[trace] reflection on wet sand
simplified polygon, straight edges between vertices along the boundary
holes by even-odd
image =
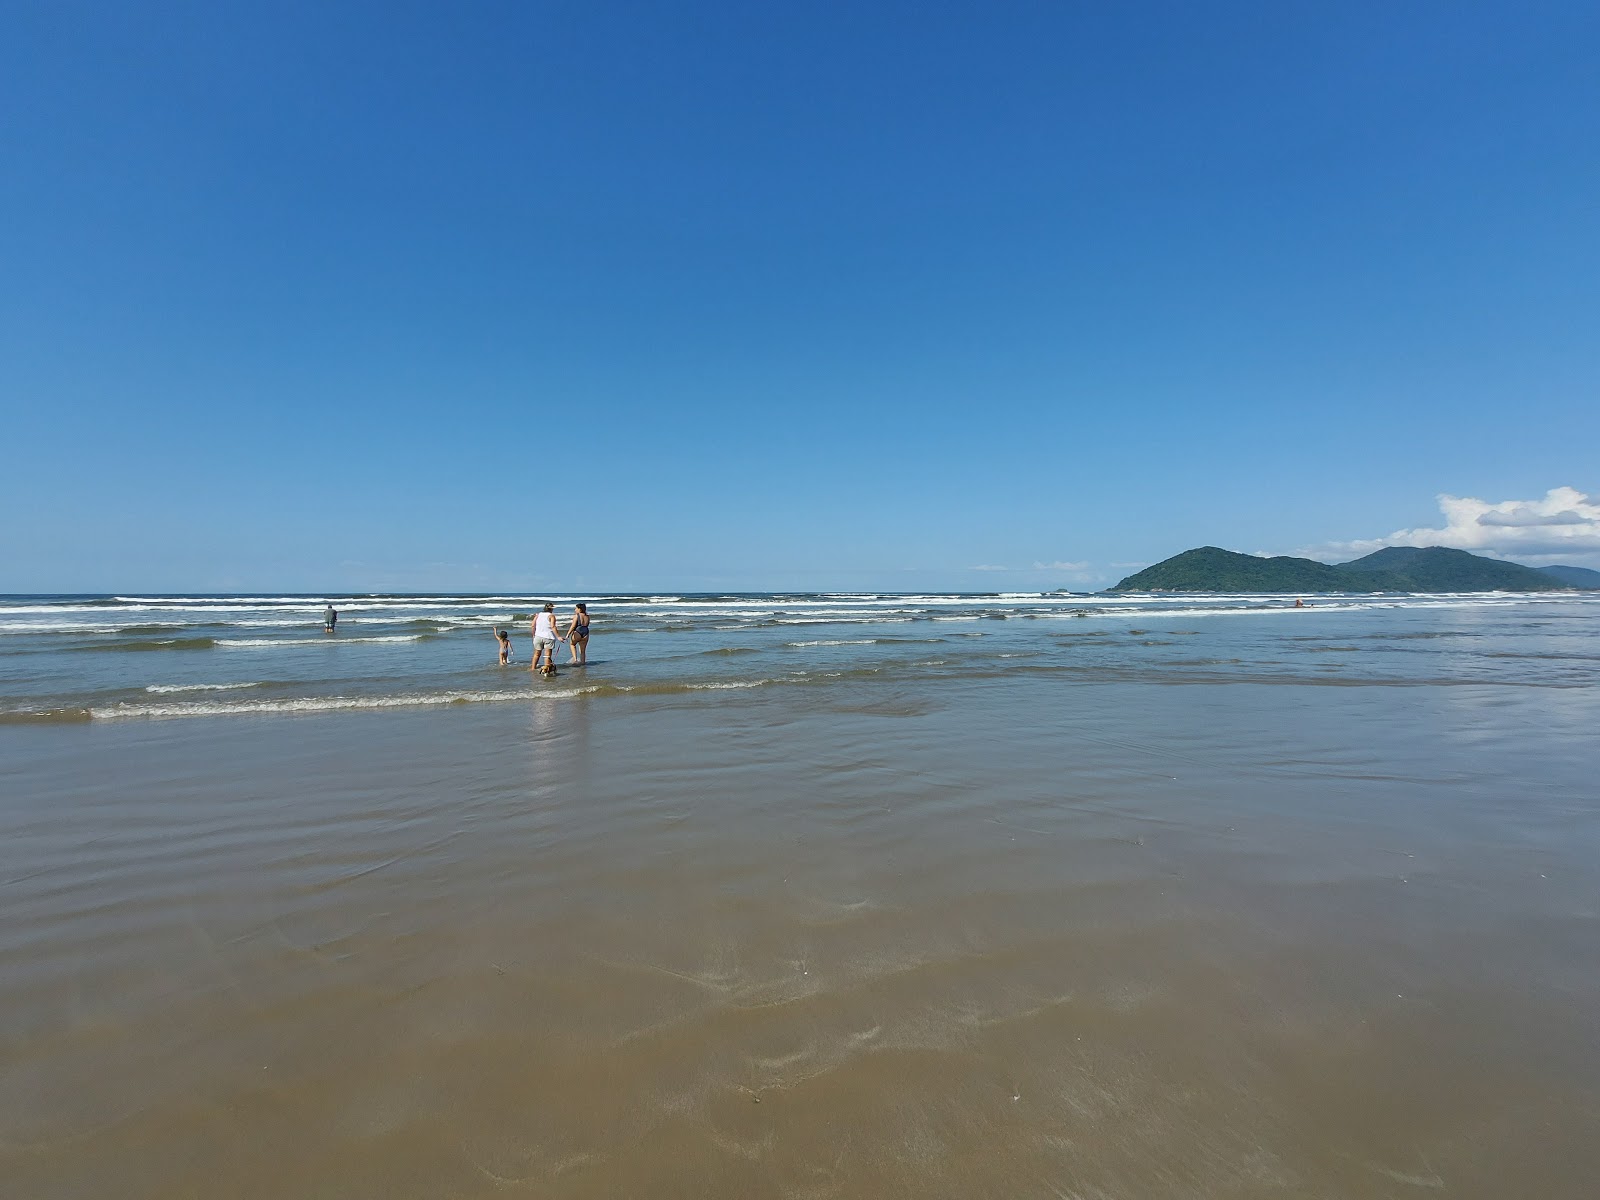
[[[1061,686],[1022,675],[906,694],[891,685],[393,713],[11,730],[4,818],[6,922],[0,940],[0,1169],[16,1196],[1139,1196],[1585,1196],[1596,1171],[1600,1060],[1592,1014],[1600,980],[1592,758],[1563,729],[1593,693],[1508,690],[1501,708],[1462,703],[1463,689]]]

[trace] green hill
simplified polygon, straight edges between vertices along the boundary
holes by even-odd
[[[1349,563],[1334,565],[1289,556],[1265,557],[1242,554],[1210,546],[1185,551],[1122,580],[1110,591],[1333,592],[1549,591],[1563,588],[1562,580],[1528,567],[1445,548],[1390,547]]]
[[[1384,590],[1377,580],[1366,587],[1358,576],[1321,562],[1287,556],[1264,558],[1208,546],[1185,551],[1122,580],[1112,591],[1170,590],[1175,591],[1310,592],[1361,590]]]
[[[1541,573],[1550,576],[1571,587],[1589,590],[1600,590],[1600,571],[1576,566],[1554,565],[1535,569]]]
[[[1462,550],[1439,547],[1389,547],[1363,557],[1337,566],[1338,570],[1364,574],[1381,573],[1393,576],[1394,583],[1386,590],[1438,592],[1506,590],[1511,591],[1545,591],[1558,589],[1564,585],[1531,567],[1475,555]]]

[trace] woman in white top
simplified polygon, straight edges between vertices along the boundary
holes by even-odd
[[[553,675],[555,666],[554,653],[558,639],[555,627],[554,604],[546,602],[542,611],[536,614],[533,621],[533,640],[535,652],[530,669],[536,671],[540,670],[541,658],[545,658],[544,672]]]

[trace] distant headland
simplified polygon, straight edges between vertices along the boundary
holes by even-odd
[[[1110,591],[1251,592],[1423,592],[1546,591],[1600,589],[1600,571],[1570,566],[1531,567],[1442,547],[1388,547],[1349,562],[1333,564],[1289,556],[1261,557],[1208,546],[1187,550],[1124,579]]]

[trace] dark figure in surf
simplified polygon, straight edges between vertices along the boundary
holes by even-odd
[[[335,632],[336,623],[338,618],[337,610],[330,604],[326,606],[324,613],[324,623],[325,633],[331,634]]]

